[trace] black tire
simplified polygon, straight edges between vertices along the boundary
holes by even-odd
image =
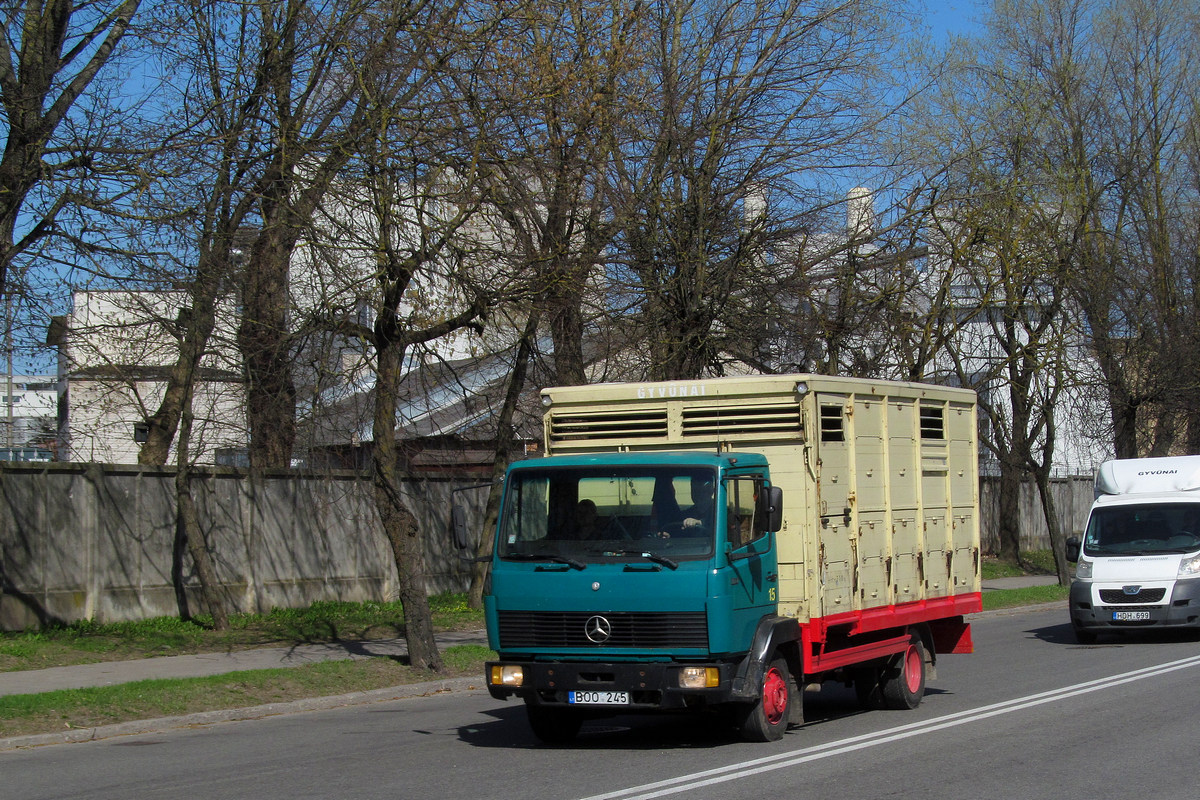
[[[1075,639],[1080,645],[1091,645],[1096,643],[1098,639],[1098,635],[1094,632],[1080,627],[1073,624],[1072,627]]]
[[[574,740],[579,732],[583,721],[582,714],[568,710],[527,704],[526,708],[528,720],[531,728],[538,739],[547,744],[565,744]]]
[[[781,739],[788,726],[793,702],[801,702],[794,692],[795,684],[790,675],[786,661],[782,658],[774,658],[764,672],[756,702],[740,710],[740,734],[744,740],[759,742],[777,741]]]
[[[880,686],[884,707],[892,709],[907,710],[916,708],[920,703],[925,691],[925,648],[918,634],[913,634],[905,651],[892,657],[881,676]]]

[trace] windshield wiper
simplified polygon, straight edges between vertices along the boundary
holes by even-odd
[[[599,552],[603,555],[636,555],[674,570],[678,568],[678,563],[672,559],[650,551],[631,549],[622,549],[620,550],[604,550]]]
[[[518,552],[514,553],[508,553],[501,557],[515,560],[538,561],[547,561],[565,564],[577,570],[582,570],[587,567],[584,563],[572,558],[556,554],[546,553],[531,553]]]

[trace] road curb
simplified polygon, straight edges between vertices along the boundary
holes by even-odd
[[[456,692],[483,690],[479,678],[458,678],[395,686],[381,689],[248,707],[234,708],[145,720],[137,720],[89,728],[74,728],[61,732],[27,735],[0,739],[0,752],[49,745],[94,741],[121,736],[151,733],[183,728],[207,726],[224,722],[249,720],[299,712],[330,709]]]

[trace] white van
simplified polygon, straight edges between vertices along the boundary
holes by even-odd
[[[1095,495],[1082,542],[1073,536],[1067,543],[1067,559],[1077,563],[1069,600],[1071,623],[1079,643],[1093,643],[1099,633],[1118,633],[1147,628],[1180,627],[1200,628],[1200,456],[1116,460],[1103,463],[1095,478]]]

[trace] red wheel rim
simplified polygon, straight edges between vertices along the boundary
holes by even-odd
[[[920,691],[923,666],[921,660],[919,653],[915,645],[910,645],[907,650],[904,657],[904,678],[906,686],[910,694],[915,694]]]
[[[762,704],[765,717],[771,725],[776,725],[782,720],[787,707],[787,696],[788,690],[786,678],[775,668],[770,668],[765,676],[764,681]]]

